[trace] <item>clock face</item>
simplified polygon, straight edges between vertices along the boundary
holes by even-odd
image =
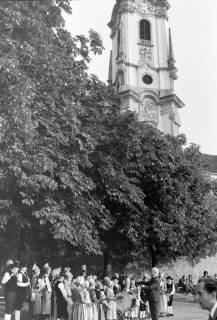
[[[143,14],[152,14],[153,10],[153,5],[147,0],[135,0],[135,6],[138,11]]]

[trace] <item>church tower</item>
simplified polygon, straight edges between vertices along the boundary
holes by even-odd
[[[108,25],[111,29],[112,49],[110,57],[109,74],[109,83],[115,86],[120,95],[121,101],[121,105],[123,110],[129,109],[135,111],[141,121],[148,122],[156,126],[159,130],[173,135],[177,135],[181,126],[178,109],[183,107],[184,105],[174,92],[174,82],[177,78],[177,70],[175,64],[171,33],[167,26],[167,22],[168,18],[167,13],[170,6],[167,0],[116,0],[111,19]]]

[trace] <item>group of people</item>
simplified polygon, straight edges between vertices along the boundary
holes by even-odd
[[[79,273],[74,278],[69,267],[56,268],[52,270],[48,262],[41,269],[35,264],[29,271],[26,264],[15,261],[9,260],[6,265],[2,279],[2,283],[5,289],[5,313],[4,320],[10,320],[13,313],[15,313],[15,320],[20,320],[20,312],[26,300],[29,304],[30,319],[39,320],[109,320],[115,320],[119,317],[131,319],[143,319],[151,317],[153,320],[157,320],[159,316],[172,315],[172,306],[173,296],[175,290],[172,277],[164,278],[157,268],[152,269],[151,277],[145,275],[143,279],[136,280],[128,276],[120,276],[116,273],[112,278],[107,277],[100,279],[95,275],[87,275],[86,265],[82,267]],[[120,303],[120,296],[117,295],[122,292],[127,292],[133,294],[132,307],[124,313],[119,314],[118,303],[117,298]]]
[[[179,293],[180,291],[187,295],[190,293],[194,296],[197,296],[197,290],[198,280],[193,278],[191,274],[187,275],[189,276],[183,275],[179,280],[178,285],[178,289]],[[214,276],[209,275],[208,271],[204,271],[202,277],[201,275],[200,279],[211,278],[217,280],[217,274],[212,275]]]

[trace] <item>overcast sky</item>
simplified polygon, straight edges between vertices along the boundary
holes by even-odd
[[[181,112],[182,126],[181,131],[186,134],[189,144],[191,141],[200,145],[202,152],[212,154],[217,154],[217,21],[216,17],[217,7],[217,0],[170,0],[171,8],[169,11],[169,24],[172,29],[175,55],[179,72],[179,78],[175,84],[176,93],[187,106]],[[108,76],[109,53],[111,49],[110,29],[106,26],[110,19],[115,0],[73,0],[72,3],[73,12],[71,16],[66,16],[66,26],[73,35],[78,34],[87,34],[89,29],[93,29],[100,33],[104,44],[105,50],[102,56],[98,56],[92,59],[90,67],[90,73],[96,73],[101,80],[106,81]]]

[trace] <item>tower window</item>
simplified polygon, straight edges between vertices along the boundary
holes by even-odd
[[[151,29],[150,22],[148,20],[144,20],[144,19],[140,21],[140,39],[142,40],[146,40],[151,41]]]

